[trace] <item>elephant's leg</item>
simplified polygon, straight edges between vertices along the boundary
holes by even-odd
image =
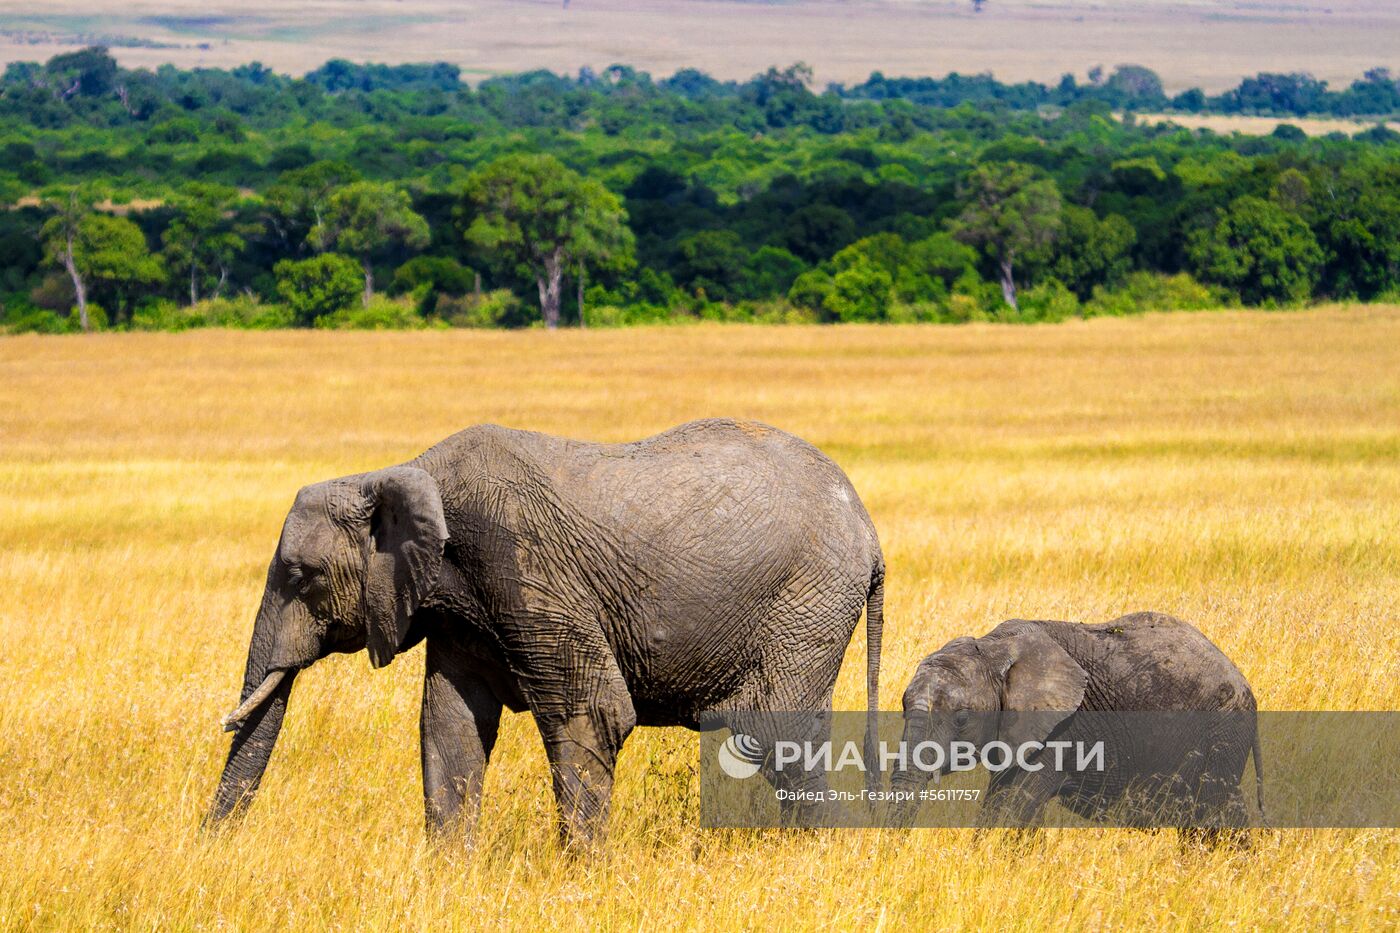
[[[762,639],[756,662],[735,693],[701,713],[701,718],[721,723],[732,732],[749,737],[763,766],[761,773],[779,797],[779,816],[784,825],[843,825],[851,819],[844,806],[831,800],[828,776],[822,769],[805,770],[799,762],[776,770],[774,752],[777,741],[794,742],[800,747],[819,748],[832,739],[832,696],[847,644],[860,619],[865,600],[864,581],[815,599],[813,593],[822,593],[827,577],[815,573],[791,581],[752,627]]]
[[[760,773],[779,796],[779,819],[782,826],[802,827],[844,823],[844,807],[831,800],[830,787],[826,772],[819,768],[808,771],[801,762],[787,762],[782,771],[776,768],[776,744],[780,741],[793,744],[802,749],[823,747],[832,741],[832,724],[829,698],[824,709],[807,713],[793,713],[784,711],[754,712],[733,716],[733,731],[747,735],[754,740],[763,764]]]
[[[764,668],[735,696],[701,715],[703,719],[722,725],[736,735],[745,736],[744,744],[752,750],[753,760],[761,763],[760,773],[778,797],[779,819],[783,826],[842,825],[850,820],[844,806],[832,800],[827,772],[821,766],[808,770],[804,764],[805,756],[794,762],[784,760],[782,769],[778,768],[777,749],[780,741],[788,748],[820,749],[832,742],[831,690],[818,684],[813,692],[793,698],[793,694],[773,689],[772,668]],[[832,745],[832,754],[839,757],[841,749]]]
[[[429,832],[439,832],[459,823],[469,832],[473,831],[478,817],[485,769],[497,735],[502,706],[481,678],[471,672],[469,659],[459,647],[440,638],[429,638],[428,643],[420,729],[425,819]]]
[[[564,843],[591,843],[603,835],[607,823],[617,757],[624,742],[636,724],[636,715],[630,694],[615,661],[600,635],[582,634],[570,639],[559,656],[560,670],[538,672],[536,683],[550,686],[534,692],[530,702],[547,752]]]
[[[1250,816],[1240,785],[1253,736],[1234,734],[1226,730],[1226,734],[1215,738],[1208,751],[1191,798],[1190,824],[1193,830],[1182,834],[1187,839],[1197,838],[1211,844],[1226,841],[1238,846],[1248,847]]]

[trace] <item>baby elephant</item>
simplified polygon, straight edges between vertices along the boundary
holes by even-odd
[[[1019,620],[1006,621],[983,638],[959,637],[922,661],[904,696],[904,748],[932,742],[946,750],[960,741],[988,753],[977,760],[993,772],[978,821],[982,825],[1030,825],[1052,797],[1081,817],[1125,825],[1172,825],[1214,830],[1247,826],[1248,815],[1239,787],[1248,755],[1253,752],[1259,806],[1262,815],[1262,777],[1254,695],[1239,669],[1197,629],[1166,614],[1143,612],[1095,625]],[[918,791],[932,775],[951,771],[952,756],[925,756],[894,774],[895,790]],[[1102,742],[1101,768],[1091,755],[1097,742]],[[907,804],[903,816],[910,819],[917,804]],[[1086,753],[1086,767],[1076,768],[1079,754]],[[1004,741],[1012,753],[992,745]]]

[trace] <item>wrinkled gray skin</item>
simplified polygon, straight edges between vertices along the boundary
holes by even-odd
[[[1125,776],[1139,783],[1132,793],[1162,791],[1159,777],[1175,775],[1188,786],[1204,788],[1191,805],[1188,821],[1226,827],[1243,825],[1246,813],[1238,785],[1252,750],[1262,812],[1262,766],[1258,750],[1254,695],[1239,669],[1197,629],[1169,615],[1143,611],[1093,626],[1053,621],[1007,620],[983,638],[959,637],[922,661],[903,697],[906,743],[968,741],[981,745],[1000,738],[1014,748],[1023,742],[1103,738],[1103,732],[1076,731],[1074,712],[1223,711],[1239,714],[1219,717],[1153,717],[1167,729],[1154,729],[1150,740],[1131,735],[1109,737],[1109,768],[1116,773],[1111,783],[1067,776],[1048,767],[1036,772],[1014,767],[993,774],[980,816],[982,825],[1029,824],[1052,797],[1077,814],[1091,818],[1123,797]],[[926,773],[912,769],[894,774],[894,788],[915,791],[930,779]],[[1201,735],[1201,719],[1211,720],[1214,734]],[[908,822],[917,808],[906,805],[900,816]]]
[[[485,770],[503,708],[531,712],[543,737],[565,838],[592,839],[606,822],[616,756],[634,725],[712,727],[737,711],[828,710],[840,663],[863,609],[868,608],[868,686],[873,710],[877,691],[884,565],[874,527],[848,479],[832,461],[804,441],[764,425],[713,419],[690,423],[637,443],[602,445],[486,425],[463,430],[404,465],[311,485],[298,492],[270,566],[247,657],[240,718],[208,818],[215,823],[249,804],[279,733],[295,673],[330,653],[367,650],[374,668],[424,640],[427,652],[421,723],[423,785],[428,829],[475,825]]]

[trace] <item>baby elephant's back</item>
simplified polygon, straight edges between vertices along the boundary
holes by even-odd
[[[1084,663],[1104,665],[1107,677],[1090,679],[1113,685],[1119,695],[1100,698],[1108,708],[1123,710],[1256,710],[1255,698],[1244,675],[1222,651],[1194,626],[1163,613],[1139,612],[1100,624],[1074,626],[1081,651],[1088,649]]]

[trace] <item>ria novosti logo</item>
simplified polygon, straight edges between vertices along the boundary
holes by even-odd
[[[772,765],[775,772],[834,773],[850,768],[859,771],[899,772],[918,771],[936,776],[942,773],[969,771],[981,768],[993,773],[1015,768],[1033,773],[1048,768],[1056,772],[1105,771],[1105,741],[1028,741],[1013,745],[997,739],[982,745],[962,740],[945,744],[927,741],[912,744],[879,742],[877,759],[867,763],[861,747],[854,741],[839,743],[828,741],[816,743],[778,740],[773,744]],[[756,737],[736,732],[722,743],[716,754],[721,771],[730,778],[743,780],[757,775],[768,756],[762,743]]]
[[[721,746],[717,755],[720,768],[728,777],[736,779],[747,779],[759,773],[764,756],[762,745],[756,738],[742,733],[733,733]]]

